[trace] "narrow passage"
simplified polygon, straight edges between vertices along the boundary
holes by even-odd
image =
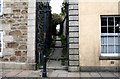
[[[47,67],[56,67],[54,68],[58,67],[62,67],[60,57],[61,59],[62,53],[63,48],[62,47],[60,38],[57,36],[56,37],[56,44],[54,50],[54,52],[50,52],[53,54],[49,57],[49,59],[47,63]]]

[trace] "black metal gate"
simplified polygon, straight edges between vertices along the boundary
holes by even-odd
[[[40,2],[37,2],[36,5],[36,63],[39,64],[43,61],[43,57],[44,45],[44,24],[45,20],[44,22],[45,15],[44,17],[44,11],[41,10],[44,10],[44,6],[45,8],[44,3]],[[47,15],[46,18],[46,35],[45,33],[46,37],[46,49],[49,49],[50,47],[51,42],[52,38],[52,31],[51,18],[52,20],[51,12],[47,12],[46,15]],[[52,8],[49,6],[49,2],[47,5],[48,5],[46,8],[46,10],[50,10]]]
[[[47,49],[50,49],[50,47],[52,40],[52,27],[53,29],[52,24],[52,15],[50,9],[51,11],[51,6],[50,8],[49,3],[45,2],[47,3],[40,2],[37,2],[36,5],[36,65],[37,63],[36,67],[37,69],[37,65],[41,65],[39,64],[43,63],[43,74],[45,78],[46,76],[46,54],[45,54]],[[66,18],[65,16],[66,24],[65,22],[66,26],[66,38],[67,42],[66,40],[67,44],[66,45],[68,57],[68,66],[69,64],[69,46],[68,48],[69,44],[69,34],[68,36],[69,32],[69,26],[68,22],[69,24],[68,20],[69,22],[68,15],[68,5],[66,2]],[[45,71],[45,75],[44,73]]]

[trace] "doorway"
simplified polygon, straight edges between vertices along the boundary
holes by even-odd
[[[46,48],[46,66],[47,68],[60,69],[67,69],[69,62],[68,64],[69,55],[68,50],[69,52],[68,45],[68,31],[69,33],[68,28],[69,30],[68,25],[68,7],[67,3],[62,3],[61,12],[60,14],[54,13],[50,12],[52,11],[46,12],[46,44],[42,41],[44,41],[44,25],[45,21],[44,18],[45,20],[44,12],[43,12],[39,10],[44,10],[44,6],[45,7],[43,2],[37,2],[36,11],[36,58],[37,68],[42,68],[43,64],[43,59],[44,49]],[[47,3],[47,7],[46,8],[47,10],[51,10],[52,6],[51,8],[50,3]],[[45,44],[46,47],[45,48],[44,45]]]

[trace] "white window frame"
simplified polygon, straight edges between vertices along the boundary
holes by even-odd
[[[3,33],[4,32],[0,31],[1,37],[1,48],[0,57],[2,57],[3,51]]]
[[[3,0],[1,0],[1,10],[0,15],[4,14],[3,13]]]
[[[116,36],[120,37],[120,33],[108,33],[108,17],[113,17],[114,19],[114,28],[115,30],[115,17],[120,17],[120,16],[101,16],[101,19],[103,17],[107,17],[107,33],[101,33],[101,38],[105,36],[106,37],[110,36],[114,36],[114,38],[115,39],[115,35]],[[102,53],[101,51],[101,56],[108,56],[113,57],[120,56],[120,53],[111,53],[113,54],[109,53],[108,52],[108,46],[109,46],[107,42],[107,52],[106,53]],[[115,42],[115,40],[114,40],[114,46],[117,46],[116,45]],[[101,48],[103,46],[105,46],[101,44]],[[114,52],[115,50],[115,48],[116,47],[114,47]],[[107,37],[107,41],[108,43],[108,39]],[[101,22],[102,22],[102,21],[101,20]],[[102,25],[101,26],[102,28]],[[101,28],[101,30],[102,30],[102,29]],[[114,32],[115,32],[116,31],[114,31]],[[101,41],[102,41],[102,40],[101,39]]]

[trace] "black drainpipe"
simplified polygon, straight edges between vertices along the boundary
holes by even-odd
[[[36,65],[35,66],[35,70],[37,70],[38,58],[38,48],[37,44],[38,40],[38,34],[37,36],[38,30],[38,2],[36,2],[36,35],[35,40],[36,38],[35,47],[35,61]]]

